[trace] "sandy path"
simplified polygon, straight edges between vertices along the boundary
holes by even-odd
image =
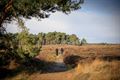
[[[34,80],[32,79],[37,80],[72,80],[74,74],[72,70],[68,71],[67,72],[67,67],[66,66],[63,62],[63,58],[62,55],[58,55],[60,56],[57,56],[57,58],[55,62],[56,62],[56,63],[52,65],[47,69],[50,71],[47,71],[51,73],[46,73],[42,74],[38,73],[33,74],[30,76],[30,80]]]
[[[31,80],[73,80],[74,74],[74,73],[70,71],[65,71],[67,72],[62,72],[48,73],[42,74],[36,73],[38,74],[31,74],[33,75],[29,77],[30,79]]]

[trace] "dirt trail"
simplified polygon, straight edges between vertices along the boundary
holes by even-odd
[[[67,68],[64,62],[63,61],[63,56],[62,55],[58,55],[56,59],[54,64],[53,64],[48,67],[48,72],[62,72],[67,70]]]
[[[64,62],[63,63],[63,59],[62,55],[58,55],[55,62],[56,62],[56,63],[52,65],[47,69],[50,71],[47,71],[51,73],[45,73],[41,74],[37,73],[38,74],[33,74],[30,78],[30,80],[34,80],[32,79],[37,80],[72,80],[73,76],[73,72],[69,71],[67,71],[67,68]]]
[[[73,71],[64,71],[66,72],[61,72],[49,73],[41,74],[37,73],[39,74],[33,74],[31,77],[30,75],[30,80],[34,80],[32,79],[37,80],[73,80],[74,76],[74,75]]]

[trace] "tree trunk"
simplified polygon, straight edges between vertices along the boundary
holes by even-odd
[[[4,21],[5,19],[6,21],[7,16],[8,18],[7,14],[11,8],[12,6],[13,0],[9,0],[7,4],[6,3],[5,7],[2,8],[0,19],[0,26],[1,28]]]

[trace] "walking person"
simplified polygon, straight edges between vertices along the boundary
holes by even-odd
[[[58,48],[56,48],[56,54],[58,57]]]
[[[62,47],[61,49],[61,54],[63,54],[64,53],[64,49]]]

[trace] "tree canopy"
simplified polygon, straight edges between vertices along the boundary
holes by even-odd
[[[80,8],[80,4],[83,3],[83,0],[0,0],[0,25],[1,27],[3,23],[10,22],[12,20],[14,20],[21,17],[29,19],[32,17],[35,17],[39,19],[44,18],[45,18],[49,17],[50,13],[57,12],[55,11],[60,11],[67,14],[74,10],[78,10]]]

